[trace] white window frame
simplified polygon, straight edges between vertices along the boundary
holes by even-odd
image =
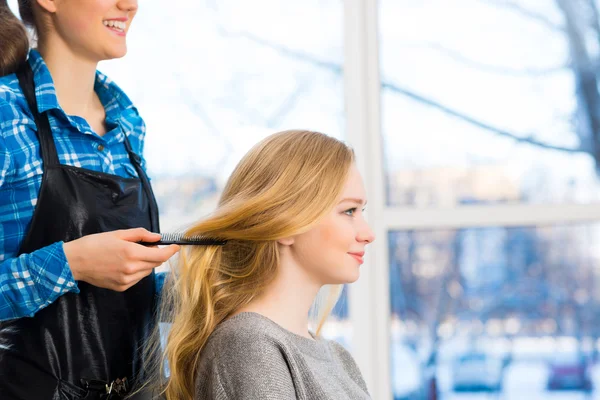
[[[388,234],[390,230],[451,229],[496,226],[527,226],[600,221],[600,204],[533,205],[529,204],[505,205],[478,205],[449,208],[430,208],[388,207],[385,202],[385,185],[380,108],[381,96],[380,89],[378,7],[378,0],[345,0],[344,5],[344,72],[346,132],[347,142],[356,149],[357,163],[365,181],[369,201],[368,218],[377,238],[375,242],[369,246],[360,279],[349,287],[349,313],[352,326],[352,351],[367,382],[372,398],[378,400],[393,399],[391,376],[390,339],[390,312]]]

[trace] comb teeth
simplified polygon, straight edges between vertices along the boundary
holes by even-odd
[[[161,233],[161,239],[157,242],[150,243],[146,242],[140,244],[147,245],[167,245],[171,244],[186,245],[194,245],[221,246],[226,244],[228,242],[225,240],[212,238],[208,238],[203,236],[198,235],[190,236],[186,236],[182,233],[173,232],[175,233]]]
[[[177,244],[203,245],[223,245],[227,242],[224,240],[209,238],[198,235],[190,236],[186,236],[182,233],[166,233],[161,235],[161,241],[166,242],[171,242]]]

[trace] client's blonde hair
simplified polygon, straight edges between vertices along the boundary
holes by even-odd
[[[181,251],[179,263],[167,281],[163,294],[162,320],[173,320],[161,365],[168,361],[170,376],[162,389],[168,400],[192,399],[199,355],[216,326],[237,310],[257,297],[276,275],[279,262],[278,240],[308,231],[317,224],[322,217],[332,209],[341,193],[354,158],[353,151],[341,141],[317,132],[292,130],[278,133],[268,137],[251,149],[239,163],[226,184],[217,209],[211,216],[195,224],[187,233],[228,240],[226,246],[186,247]],[[340,292],[335,287],[328,305],[322,310],[316,331],[318,335]]]

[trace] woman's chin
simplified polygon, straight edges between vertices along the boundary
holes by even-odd
[[[342,276],[339,276],[333,277],[325,284],[333,285],[346,284],[350,284],[355,282],[359,279],[360,275],[360,270],[356,268],[356,271],[347,273]]]

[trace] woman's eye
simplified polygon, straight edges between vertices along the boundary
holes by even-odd
[[[352,216],[353,216],[357,209],[358,208],[353,208],[349,209],[343,212],[347,215]]]

